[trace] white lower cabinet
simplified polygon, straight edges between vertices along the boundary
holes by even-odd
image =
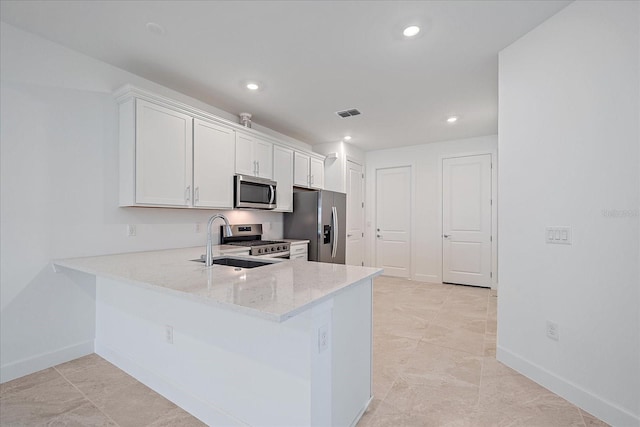
[[[274,146],[273,151],[273,178],[277,183],[277,195],[276,199],[277,205],[276,211],[289,212],[293,212],[293,150],[278,146]]]
[[[193,206],[197,207],[218,208],[229,209],[233,208],[233,184],[234,166],[230,159],[234,159],[235,151],[235,131],[229,128],[198,119],[194,119],[193,148],[193,184],[194,188],[193,201]]]
[[[290,260],[301,260],[308,261],[308,243],[304,242],[294,242],[290,244]]]

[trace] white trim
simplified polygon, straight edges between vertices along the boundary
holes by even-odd
[[[161,375],[149,370],[133,361],[122,352],[113,349],[96,341],[95,350],[96,354],[102,357],[150,388],[202,421],[209,425],[241,426],[245,427],[249,425],[226,413],[219,408],[207,403],[180,387]]]
[[[4,383],[8,381],[28,375],[51,367],[66,362],[94,353],[94,340],[88,340],[52,351],[3,365],[0,368],[0,383]]]
[[[438,275],[426,274],[416,273],[414,278],[413,280],[422,282],[437,283],[441,283],[440,277]]]
[[[374,398],[372,395],[370,398],[364,406],[359,412],[350,425],[350,427],[355,427],[358,423],[366,411],[369,407]]]
[[[549,390],[611,425],[618,426],[625,426],[640,425],[640,417],[593,393],[566,379],[561,377],[526,359],[500,346],[497,346],[496,359]]]

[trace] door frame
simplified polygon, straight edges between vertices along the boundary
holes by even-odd
[[[377,189],[378,189],[377,174],[378,170],[394,169],[401,168],[409,168],[410,190],[409,188],[410,205],[409,216],[410,214],[409,227],[409,275],[408,280],[415,280],[415,275],[413,257],[414,259],[416,239],[413,236],[413,231],[415,228],[415,195],[416,181],[415,164],[412,162],[407,164],[390,165],[381,167],[376,167],[373,172],[374,177],[373,194],[374,201],[371,208],[373,223],[373,227],[367,227],[371,232],[371,247],[372,255],[370,259],[371,265],[374,266],[377,264],[377,255],[376,232],[374,228],[377,224]]]
[[[439,156],[438,171],[438,197],[439,201],[438,218],[438,224],[440,239],[439,261],[440,267],[440,279],[443,280],[444,267],[443,252],[444,248],[443,233],[443,211],[444,205],[443,174],[444,170],[442,162],[446,159],[451,159],[484,155],[489,155],[491,159],[491,197],[492,201],[491,210],[491,270],[492,274],[491,281],[491,289],[497,289],[498,285],[498,230],[497,226],[498,208],[497,174],[498,158],[497,152],[484,150],[480,151],[463,152],[454,154]]]

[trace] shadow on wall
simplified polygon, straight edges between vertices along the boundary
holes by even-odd
[[[95,336],[95,299],[96,295],[95,276],[69,270],[55,274],[51,264],[47,264],[39,272],[0,312],[0,360],[2,371],[2,382],[63,362],[67,349],[93,341]]]

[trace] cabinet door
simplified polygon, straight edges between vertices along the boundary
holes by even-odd
[[[142,100],[136,100],[136,193],[135,198],[137,203],[176,206],[187,206],[191,204],[192,158],[192,117]]]
[[[298,152],[294,152],[294,186],[309,187],[309,179],[310,175],[309,164],[310,157],[307,155]]]
[[[311,177],[310,180],[310,187],[320,189],[324,189],[324,163],[322,160],[311,157],[310,160],[310,173]]]
[[[253,154],[253,147],[254,139],[250,136],[239,133],[236,133],[236,142],[235,165],[235,173],[240,174],[255,176],[257,168],[255,162]]]
[[[194,119],[193,159],[194,169],[194,188],[193,205],[198,207],[221,208],[233,208],[233,182],[234,168],[232,160],[235,154],[235,131],[229,128],[197,119]]]
[[[257,176],[262,178],[273,179],[273,144],[269,142],[254,138],[253,147],[254,160],[256,161],[257,171]]]
[[[273,178],[277,183],[277,206],[276,210],[290,212],[293,210],[293,151],[279,146],[274,146],[273,151],[274,164],[273,171]]]

